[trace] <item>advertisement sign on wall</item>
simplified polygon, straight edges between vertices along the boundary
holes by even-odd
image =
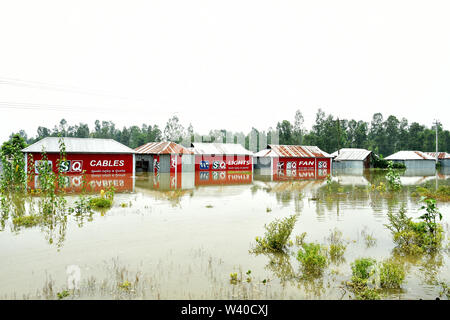
[[[66,154],[66,160],[60,162],[60,172],[67,174],[79,174],[83,173],[90,174],[114,174],[133,173],[133,154]],[[54,172],[57,170],[57,163],[60,158],[60,153],[49,153],[47,156],[48,161],[51,165]],[[42,154],[38,153],[33,153],[32,156],[34,161],[35,173],[38,174],[39,163],[42,159]],[[31,157],[29,153],[27,163]]]

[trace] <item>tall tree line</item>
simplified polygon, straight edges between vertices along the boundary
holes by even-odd
[[[23,129],[18,132],[29,145],[43,138],[51,136],[106,138],[114,139],[130,147],[135,148],[148,142],[159,141],[173,141],[179,143],[189,141],[222,142],[230,141],[241,144],[251,151],[258,151],[268,144],[305,145],[314,145],[327,152],[331,153],[340,148],[362,148],[371,150],[380,155],[387,156],[400,150],[418,150],[428,152],[435,152],[435,127],[429,127],[415,122],[409,123],[406,118],[398,119],[390,114],[385,120],[381,113],[374,113],[370,122],[352,119],[340,119],[330,114],[326,114],[323,110],[318,109],[313,126],[309,131],[304,128],[304,120],[301,111],[297,110],[292,121],[286,120],[279,121],[274,129],[260,130],[253,128],[249,133],[237,132],[232,132],[225,129],[211,129],[207,136],[202,136],[194,131],[192,124],[185,128],[180,122],[177,116],[172,116],[167,122],[163,130],[156,125],[143,124],[139,126],[132,126],[119,128],[111,121],[104,121],[96,120],[92,131],[85,122],[70,126],[64,118],[52,129],[40,126],[35,137],[29,137]],[[439,151],[450,151],[450,134],[448,130],[443,130],[442,126],[438,124]],[[274,131],[278,131],[278,135],[271,135]]]

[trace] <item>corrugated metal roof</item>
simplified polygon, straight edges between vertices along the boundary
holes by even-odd
[[[387,160],[434,160],[436,159],[427,154],[423,152],[419,151],[399,151],[385,158]]]
[[[331,155],[323,151],[316,146],[310,146],[288,145],[269,145],[268,148],[257,153],[257,156],[266,157],[289,157],[310,158],[331,158]]]
[[[240,144],[226,143],[192,143],[192,149],[195,154],[213,154],[222,155],[220,154],[229,155],[253,155],[253,153],[245,148]]]
[[[112,139],[86,138],[63,137],[63,139],[67,153],[127,153],[127,154],[136,152],[134,150]],[[59,153],[59,137],[47,137],[23,149],[22,152],[41,152],[43,147],[46,153]]]
[[[148,143],[143,145],[139,147],[135,148],[136,153],[141,154],[191,154],[193,153],[186,148],[176,143],[172,142],[150,142]]]
[[[450,154],[446,152],[438,152],[438,159],[448,159],[450,158]],[[427,154],[434,158],[435,160],[436,156],[436,152],[426,152],[426,154]]]
[[[372,153],[372,151],[364,149],[350,148],[343,148],[339,150],[331,154],[332,157],[335,157],[334,161],[357,160],[363,161],[364,160]]]

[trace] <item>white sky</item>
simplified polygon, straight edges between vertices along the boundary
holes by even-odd
[[[196,132],[205,134],[211,129],[223,128],[247,133],[251,128],[265,129],[286,118],[293,122],[296,109],[303,111],[306,129],[311,129],[318,107],[341,118],[370,121],[374,112],[381,112],[386,117],[391,114],[430,126],[437,116],[445,128],[449,130],[450,79],[450,1],[298,1],[236,0],[126,1],[30,1],[0,1],[0,141],[6,140],[12,131],[25,130],[34,137],[38,126],[53,127],[63,117],[71,124],[87,122],[92,130],[95,119],[112,120],[120,128],[125,125],[158,124],[162,129],[168,118],[176,112],[185,127],[191,122]]]

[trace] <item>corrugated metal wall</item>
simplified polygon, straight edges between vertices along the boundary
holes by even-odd
[[[333,168],[340,169],[363,169],[364,167],[364,161],[359,161],[353,160],[351,161],[334,161],[333,164]]]
[[[165,155],[160,155],[160,172],[163,173],[169,173],[170,171],[170,155],[168,154],[163,154]]]
[[[404,163],[407,169],[434,169],[435,167],[435,161],[431,160],[390,160],[394,162],[399,162]]]
[[[183,156],[182,154],[182,172],[194,172],[195,170],[195,155],[184,154]]]

